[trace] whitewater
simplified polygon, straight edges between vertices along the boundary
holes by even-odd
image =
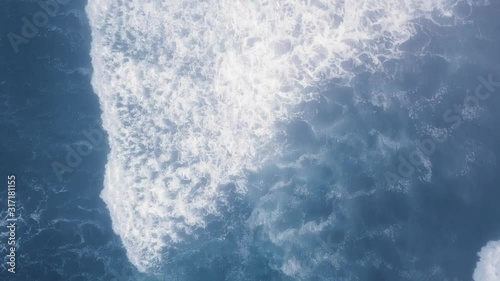
[[[469,7],[486,2],[450,0],[391,1],[387,0],[354,0],[220,1],[98,0],[89,0],[86,10],[92,32],[91,54],[93,70],[92,85],[100,101],[103,124],[109,138],[110,151],[105,173],[104,188],[101,195],[109,210],[114,231],[120,236],[131,263],[144,272],[161,266],[169,257],[164,254],[166,249],[172,249],[207,226],[207,218],[224,216],[219,209],[229,200],[229,194],[235,193],[244,196],[248,191],[248,173],[258,173],[266,164],[281,158],[287,149],[279,140],[279,123],[302,117],[296,109],[300,104],[317,98],[317,89],[330,80],[347,87],[356,75],[363,72],[392,74],[387,68],[403,55],[400,46],[414,36],[422,19],[447,25],[461,24],[462,18],[454,14],[458,5]],[[293,262],[281,268],[293,276]],[[483,277],[486,271],[475,275],[475,281],[492,280]]]

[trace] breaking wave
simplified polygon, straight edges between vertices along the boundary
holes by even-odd
[[[245,194],[247,190],[247,172],[259,172],[265,163],[279,159],[285,148],[277,139],[277,124],[298,117],[295,105],[316,98],[316,88],[329,81],[345,85],[359,72],[385,72],[386,65],[401,57],[400,46],[414,35],[420,19],[426,19],[441,24],[453,24],[462,19],[454,15],[457,5],[472,5],[472,2],[441,0],[403,1],[373,0],[339,1],[308,0],[297,1],[208,1],[112,0],[106,1],[90,0],[86,9],[92,31],[91,57],[94,70],[92,84],[101,104],[103,125],[109,136],[110,148],[102,197],[110,211],[114,231],[121,237],[130,261],[143,272],[158,265],[164,260],[163,250],[174,247],[195,231],[206,226],[206,217],[221,215],[219,206],[227,201],[229,192]],[[290,275],[296,270],[293,261],[283,266],[283,271]],[[227,183],[234,183],[234,190],[228,190]]]

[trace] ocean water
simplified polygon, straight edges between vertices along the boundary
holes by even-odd
[[[500,22],[498,1],[431,0],[411,1],[224,1],[179,1],[174,4],[156,0],[62,1],[49,23],[15,53],[6,34],[21,31],[24,17],[30,18],[43,8],[35,1],[2,1],[0,76],[2,171],[17,175],[19,212],[17,274],[7,273],[8,263],[2,263],[2,280],[362,280],[493,281],[500,273],[499,175],[500,135],[498,128],[500,100]],[[55,168],[59,163],[69,168],[63,173]],[[0,191],[1,199],[6,195],[6,187]],[[2,242],[9,233],[1,231]],[[2,218],[8,215],[2,205]]]

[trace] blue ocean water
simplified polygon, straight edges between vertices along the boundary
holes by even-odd
[[[473,280],[496,280],[474,275],[482,246],[500,239],[498,174],[499,142],[499,86],[490,86],[490,96],[481,100],[471,99],[479,85],[488,90],[483,81],[500,81],[498,2],[439,1],[431,8],[409,6],[400,10],[384,1],[372,2],[310,1],[301,6],[298,1],[248,3],[182,1],[175,5],[157,2],[85,1],[61,4],[56,16],[15,53],[6,34],[21,31],[23,21],[42,9],[36,1],[5,1],[1,2],[0,98],[1,102],[1,171],[16,174],[18,195],[17,270],[12,275],[3,261],[0,280]],[[67,154],[88,146],[88,133],[103,137],[71,168]],[[418,153],[418,143],[432,140],[433,153]],[[1,255],[5,258],[7,231],[1,231]],[[56,162],[72,169],[57,176]],[[414,170],[397,171],[406,160]],[[0,197],[5,199],[8,187],[0,188]],[[2,200],[2,217],[6,217],[6,202]],[[423,163],[414,164],[415,150]]]
[[[130,272],[132,268],[127,262],[121,243],[110,227],[111,222],[105,205],[99,198],[108,145],[104,142],[93,150],[74,171],[63,175],[63,182],[59,180],[51,165],[54,161],[64,163],[68,147],[73,147],[86,138],[81,131],[101,128],[99,104],[90,84],[91,67],[89,54],[90,42],[90,32],[84,11],[85,1],[76,1],[61,7],[57,16],[52,18],[46,28],[40,28],[39,34],[28,43],[21,45],[19,53],[15,54],[6,36],[10,32],[20,33],[23,24],[20,18],[28,17],[41,10],[36,1],[1,1],[2,20],[1,83],[2,116],[1,169],[6,178],[8,173],[15,173],[17,180],[18,226],[17,230],[18,250],[17,270],[15,274],[7,273],[6,245],[6,221],[2,219],[2,250],[1,280],[125,280],[112,272]],[[6,217],[7,184],[1,191],[2,218]]]

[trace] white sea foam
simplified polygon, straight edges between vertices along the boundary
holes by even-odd
[[[474,281],[496,281],[500,280],[500,241],[491,241],[484,247],[481,250],[478,254],[480,259],[474,272],[473,277]]]
[[[88,0],[87,13],[92,30],[91,58],[94,70],[92,83],[101,103],[103,124],[109,135],[110,148],[102,197],[110,211],[114,231],[122,238],[130,261],[143,272],[163,259],[162,250],[176,245],[195,230],[205,226],[207,215],[218,215],[218,203],[225,200],[227,192],[221,187],[225,183],[236,182],[237,192],[245,193],[245,170],[258,170],[262,163],[280,154],[280,146],[273,142],[276,122],[289,119],[296,114],[290,108],[302,101],[313,98],[305,89],[332,78],[348,81],[358,71],[383,71],[385,61],[400,57],[399,46],[415,33],[414,20],[423,17],[453,17],[453,6],[458,1],[440,0],[399,1],[381,0],[336,1],[314,0],[290,1],[248,1],[228,0],[210,1],[110,0]]]

